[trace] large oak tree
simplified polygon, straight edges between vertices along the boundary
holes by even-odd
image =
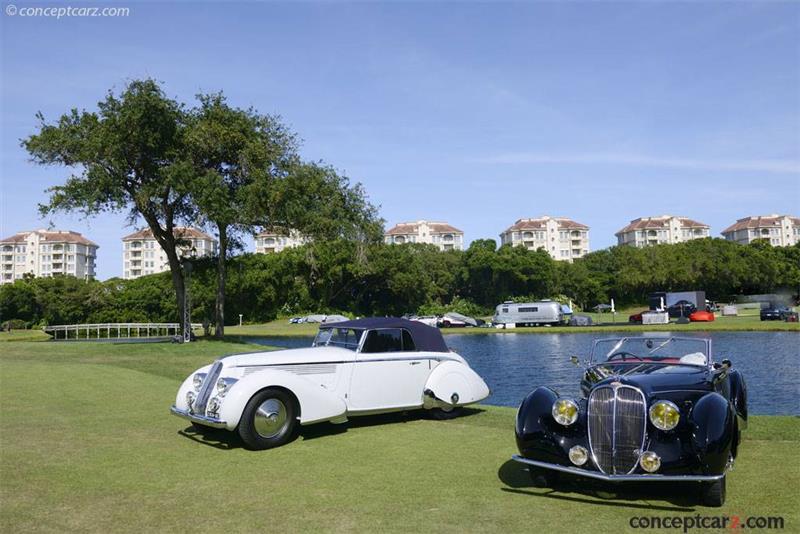
[[[227,254],[241,247],[243,237],[262,228],[288,233],[294,231],[316,240],[348,238],[364,242],[380,237],[381,223],[359,184],[353,185],[329,167],[301,161],[297,153],[294,134],[275,116],[261,114],[253,109],[241,109],[230,106],[222,94],[198,95],[199,105],[191,110],[186,140],[187,149],[196,168],[197,177],[191,188],[191,196],[203,224],[212,227],[219,237],[220,252],[217,263],[217,289],[215,303],[215,336],[224,336]]]
[[[195,219],[195,210],[189,194],[194,182],[194,169],[186,153],[184,139],[188,116],[182,105],[166,96],[157,81],[147,79],[130,82],[118,95],[110,91],[94,112],[74,109],[49,124],[40,113],[38,132],[22,141],[35,163],[46,165],[60,165],[72,170],[73,174],[66,179],[64,184],[49,188],[49,201],[39,207],[43,215],[59,211],[80,212],[90,217],[103,212],[126,212],[131,223],[142,218],[167,256],[180,317],[183,317],[185,286],[178,249],[181,239],[175,232],[176,223]]]

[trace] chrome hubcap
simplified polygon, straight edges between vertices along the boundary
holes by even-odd
[[[259,436],[266,438],[272,438],[279,434],[285,425],[287,418],[287,409],[283,402],[277,399],[272,398],[265,401],[259,406],[255,413],[254,422],[254,427]]]

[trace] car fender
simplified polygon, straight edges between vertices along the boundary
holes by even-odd
[[[305,424],[337,418],[346,414],[347,407],[344,401],[339,396],[320,385],[312,382],[304,377],[286,371],[265,369],[248,375],[236,382],[222,400],[220,411],[220,419],[226,421],[228,430],[235,429],[249,400],[258,392],[269,387],[276,387],[288,390],[295,396],[299,404],[300,412],[300,423]]]
[[[186,400],[186,394],[190,391],[194,391],[193,380],[194,375],[198,373],[208,373],[213,365],[214,364],[210,364],[197,369],[188,375],[188,377],[184,380],[179,389],[176,396],[175,405],[179,410],[188,410],[189,406]]]
[[[747,425],[748,412],[747,407],[747,388],[744,378],[738,370],[731,370],[729,374],[730,380],[730,391],[731,401],[739,419],[739,430],[744,430]]]
[[[425,387],[425,393],[429,392],[437,399],[445,403],[455,405],[463,405],[478,402],[489,396],[490,391],[483,379],[468,366],[462,363],[454,361],[445,361],[437,366],[428,377]]]
[[[543,429],[547,427],[548,423],[552,418],[551,412],[553,404],[559,397],[558,393],[550,387],[541,386],[529,394],[523,401],[518,410],[516,420],[516,433],[519,438],[540,433]]]
[[[706,473],[711,474],[722,474],[725,470],[732,450],[734,438],[734,415],[732,407],[722,395],[714,392],[706,395],[697,402],[691,412],[690,421],[693,427],[692,437],[698,458],[703,465]]]

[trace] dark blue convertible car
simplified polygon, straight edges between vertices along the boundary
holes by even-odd
[[[518,411],[515,431],[519,454],[513,459],[528,465],[535,484],[541,486],[554,486],[561,472],[613,482],[643,481],[664,482],[697,482],[703,504],[721,507],[725,498],[725,477],[737,454],[747,419],[747,393],[744,379],[728,360],[713,362],[710,339],[667,337],[631,337],[596,340],[581,382],[582,399],[564,398],[551,388],[539,386],[525,398]]]

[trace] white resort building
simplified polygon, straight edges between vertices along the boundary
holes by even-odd
[[[800,242],[800,218],[787,215],[772,214],[764,216],[751,216],[739,219],[732,225],[722,231],[722,235],[728,240],[743,244],[748,244],[758,239],[767,239],[774,246],[790,246]]]
[[[529,250],[545,249],[555,260],[571,261],[576,258],[580,258],[589,252],[589,227],[568,218],[543,216],[538,218],[519,219],[511,226],[500,234],[501,245],[523,246]]]
[[[639,247],[661,244],[673,244],[697,239],[710,237],[710,227],[703,223],[684,217],[668,215],[638,218],[634,220],[615,234],[618,240],[618,245],[627,245]]]
[[[421,221],[399,223],[385,232],[385,243],[390,244],[423,243],[436,245],[441,251],[454,250],[463,250],[464,244],[464,232],[444,222]]]
[[[288,232],[282,232],[278,230],[266,231],[260,233],[255,236],[255,252],[264,254],[280,252],[287,248],[293,248],[301,246],[310,242],[310,239],[295,230],[291,230]]]
[[[95,274],[97,245],[77,232],[56,230],[23,231],[0,241],[0,283],[12,283],[27,273],[41,277],[57,275],[68,275],[83,279],[94,278]]]
[[[122,238],[123,246],[123,279],[132,279],[169,270],[169,263],[166,255],[148,228],[133,233]],[[218,245],[216,240],[204,232],[196,228],[176,227],[174,233],[183,242],[179,247],[179,256],[184,257],[197,256],[195,257],[212,256],[217,254]]]

